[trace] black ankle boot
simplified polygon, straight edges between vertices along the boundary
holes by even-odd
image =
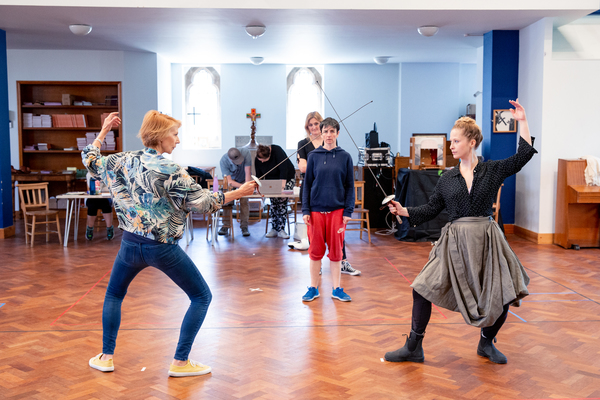
[[[484,357],[489,358],[489,360],[495,363],[502,364],[506,364],[507,360],[506,356],[496,349],[493,343],[497,340],[494,338],[486,338],[481,335],[477,350],[477,355]]]
[[[405,345],[401,348],[395,351],[385,353],[385,361],[396,362],[410,361],[413,362],[424,362],[424,354],[422,346],[422,341],[425,334],[418,334],[411,330],[410,336],[406,340]]]

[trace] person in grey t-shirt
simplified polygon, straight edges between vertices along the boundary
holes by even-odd
[[[220,168],[224,178],[227,178],[228,183],[234,188],[239,188],[242,184],[251,180],[251,169],[252,161],[250,151],[246,148],[239,148],[232,147],[222,157],[220,161]],[[248,224],[249,216],[249,207],[248,198],[240,198],[240,226],[243,236],[249,236]],[[218,232],[219,235],[228,235],[228,227],[222,227]],[[230,210],[224,209],[224,215],[227,217]]]

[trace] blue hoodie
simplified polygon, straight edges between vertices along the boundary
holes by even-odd
[[[310,215],[310,212],[324,212],[344,209],[343,216],[350,217],[354,209],[355,197],[354,193],[353,164],[351,156],[339,146],[329,151],[322,146],[309,153],[305,178],[302,185],[302,215]]]

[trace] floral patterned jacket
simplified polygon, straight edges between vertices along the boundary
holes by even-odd
[[[121,229],[163,243],[175,244],[183,236],[188,213],[192,211],[202,213],[211,213],[217,211],[223,205],[224,197],[221,192],[214,193],[199,186],[182,167],[159,154],[156,150],[147,148],[143,150],[113,154],[108,156],[102,156],[99,149],[89,144],[82,152],[83,163],[94,178],[99,179],[109,188]]]

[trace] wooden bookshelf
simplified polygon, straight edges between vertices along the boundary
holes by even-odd
[[[20,175],[24,182],[35,180],[37,175],[41,181],[50,180],[50,196],[63,193],[69,190],[85,190],[85,180],[76,180],[68,176],[60,176],[69,167],[84,168],[81,157],[81,150],[77,149],[77,138],[84,137],[87,132],[100,132],[102,124],[101,117],[103,113],[119,112],[122,118],[122,109],[121,82],[99,81],[95,82],[75,81],[17,81],[19,155],[20,165],[15,167],[24,170],[26,166],[32,171],[54,171],[51,175],[32,174],[27,177]],[[24,127],[23,113],[30,113],[34,115],[58,115],[62,114],[73,115],[84,115],[87,127],[56,127],[52,120],[53,127]],[[103,155],[122,151],[122,127],[114,128],[116,151],[102,150]],[[46,143],[52,146],[49,150],[25,150],[25,146],[33,146],[39,143]],[[63,94],[69,94],[69,105],[63,105]],[[73,101],[86,101],[93,105],[73,105]],[[44,105],[45,102],[60,103],[53,105]],[[76,150],[63,150],[72,147]],[[107,105],[107,98],[111,99]]]
[[[28,167],[34,171],[46,170],[51,171],[61,171],[69,167],[83,168],[80,150],[62,150],[71,147],[77,148],[77,137],[85,137],[86,132],[99,132],[101,128],[101,114],[118,111],[122,118],[121,104],[121,82],[44,81],[17,81],[17,88],[20,161],[20,167]],[[35,115],[79,114],[85,116],[87,127],[24,127],[23,118],[23,113],[31,113]],[[121,127],[114,129],[116,146],[115,152],[122,151],[122,136]],[[51,146],[50,150],[24,150],[25,146],[33,146],[39,143],[47,143]],[[70,95],[70,105],[62,105],[63,94]],[[72,105],[72,101],[86,101],[93,105]],[[44,102],[55,102],[61,105],[45,105]],[[107,102],[107,98],[116,98],[116,102]],[[107,154],[114,151],[102,151]]]

